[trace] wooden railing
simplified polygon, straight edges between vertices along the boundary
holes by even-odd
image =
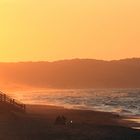
[[[16,100],[11,98],[11,97],[0,91],[0,102],[3,103],[7,103],[11,105],[12,106],[13,106],[18,109],[22,111],[25,111],[26,109],[26,105]]]

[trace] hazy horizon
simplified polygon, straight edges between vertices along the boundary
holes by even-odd
[[[33,62],[47,62],[51,63],[55,62],[64,61],[79,60],[91,60],[104,61],[111,62],[109,61],[114,61],[127,60],[136,59],[140,59],[140,57],[131,57],[116,59],[108,59],[110,60],[106,59],[102,59],[90,58],[78,58],[74,57],[76,58],[67,58],[63,59],[51,60],[36,60],[32,61],[34,60],[19,61],[0,61],[0,63],[24,63],[28,62],[26,63],[30,62],[28,63]]]
[[[4,87],[8,89],[9,88],[21,87],[21,89],[32,88],[48,88],[61,89],[84,88],[140,88],[140,77],[139,73],[140,65],[140,58],[134,58],[132,59],[127,59],[111,61],[107,61],[91,59],[80,59],[66,60],[51,62],[44,61],[40,62],[36,62],[10,63],[0,63],[0,78],[1,76],[0,86],[1,90]]]
[[[6,87],[8,82],[11,86],[20,84],[41,87],[56,87],[75,88],[106,87],[132,87],[139,87],[139,64],[137,67],[137,61],[129,62],[129,60],[140,59],[140,43],[139,39],[140,23],[139,13],[140,15],[139,1],[125,0],[119,0],[115,1],[109,0],[106,1],[102,0],[73,0],[69,1],[63,0],[19,0],[0,0],[0,28],[1,32],[0,37],[0,78],[1,76],[0,87],[3,82]],[[121,60],[128,61],[124,64]],[[38,62],[47,62],[45,63],[36,63]]]

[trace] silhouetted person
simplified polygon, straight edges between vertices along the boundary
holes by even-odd
[[[61,120],[61,118],[62,117],[58,116],[55,121],[56,126],[57,125],[60,124]]]
[[[55,124],[58,125],[66,125],[66,121],[67,121],[66,117],[62,116],[58,116],[55,121]]]
[[[64,118],[63,114],[61,118],[64,125],[66,125],[67,120],[65,116]]]

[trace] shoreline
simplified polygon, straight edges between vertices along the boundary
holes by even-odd
[[[127,125],[133,129],[140,130],[140,115],[138,116],[133,116],[135,115],[131,116],[126,116],[123,120],[127,122]]]
[[[54,115],[61,115],[65,114],[66,112],[70,115],[68,112],[72,112],[72,113],[77,111],[78,112],[88,113],[95,114],[99,117],[99,115],[104,115],[109,117],[107,122],[109,123],[113,123],[108,120],[112,120],[114,121],[114,125],[118,125],[126,127],[133,129],[138,129],[139,131],[140,127],[140,116],[138,117],[126,115],[120,115],[119,113],[113,112],[108,112],[95,110],[81,109],[66,108],[61,106],[47,105],[28,104],[27,107],[27,113],[31,113],[35,112],[33,113],[43,115],[49,115],[47,114],[51,115],[51,113],[50,113],[52,110],[57,112],[56,114],[54,112]],[[46,113],[44,112],[46,109]]]
[[[81,110],[67,109],[63,107],[56,106],[42,105],[27,105],[26,112],[27,113],[13,112],[9,112],[5,113],[5,116],[1,111],[0,120],[0,139],[13,140],[45,140],[43,139],[52,140],[104,140],[108,140],[112,139],[119,140],[139,140],[140,138],[140,132],[139,130],[135,130],[129,127],[128,122],[123,120],[122,121],[123,117],[116,114],[105,112],[85,110]],[[67,121],[72,121],[72,123],[71,124],[63,125],[55,125],[55,122],[56,118],[60,115],[62,115],[66,117]]]

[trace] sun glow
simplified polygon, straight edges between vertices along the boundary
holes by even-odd
[[[140,20],[139,16],[140,12],[139,5],[140,7],[140,3],[138,0],[134,1],[130,0],[120,0],[116,1],[108,0],[107,1],[101,0],[74,0],[70,1],[62,0],[19,0],[0,0],[0,32],[0,61],[24,61],[53,60],[78,57],[83,58],[112,59],[118,59],[128,57],[139,57],[140,47],[139,37],[140,29]]]

